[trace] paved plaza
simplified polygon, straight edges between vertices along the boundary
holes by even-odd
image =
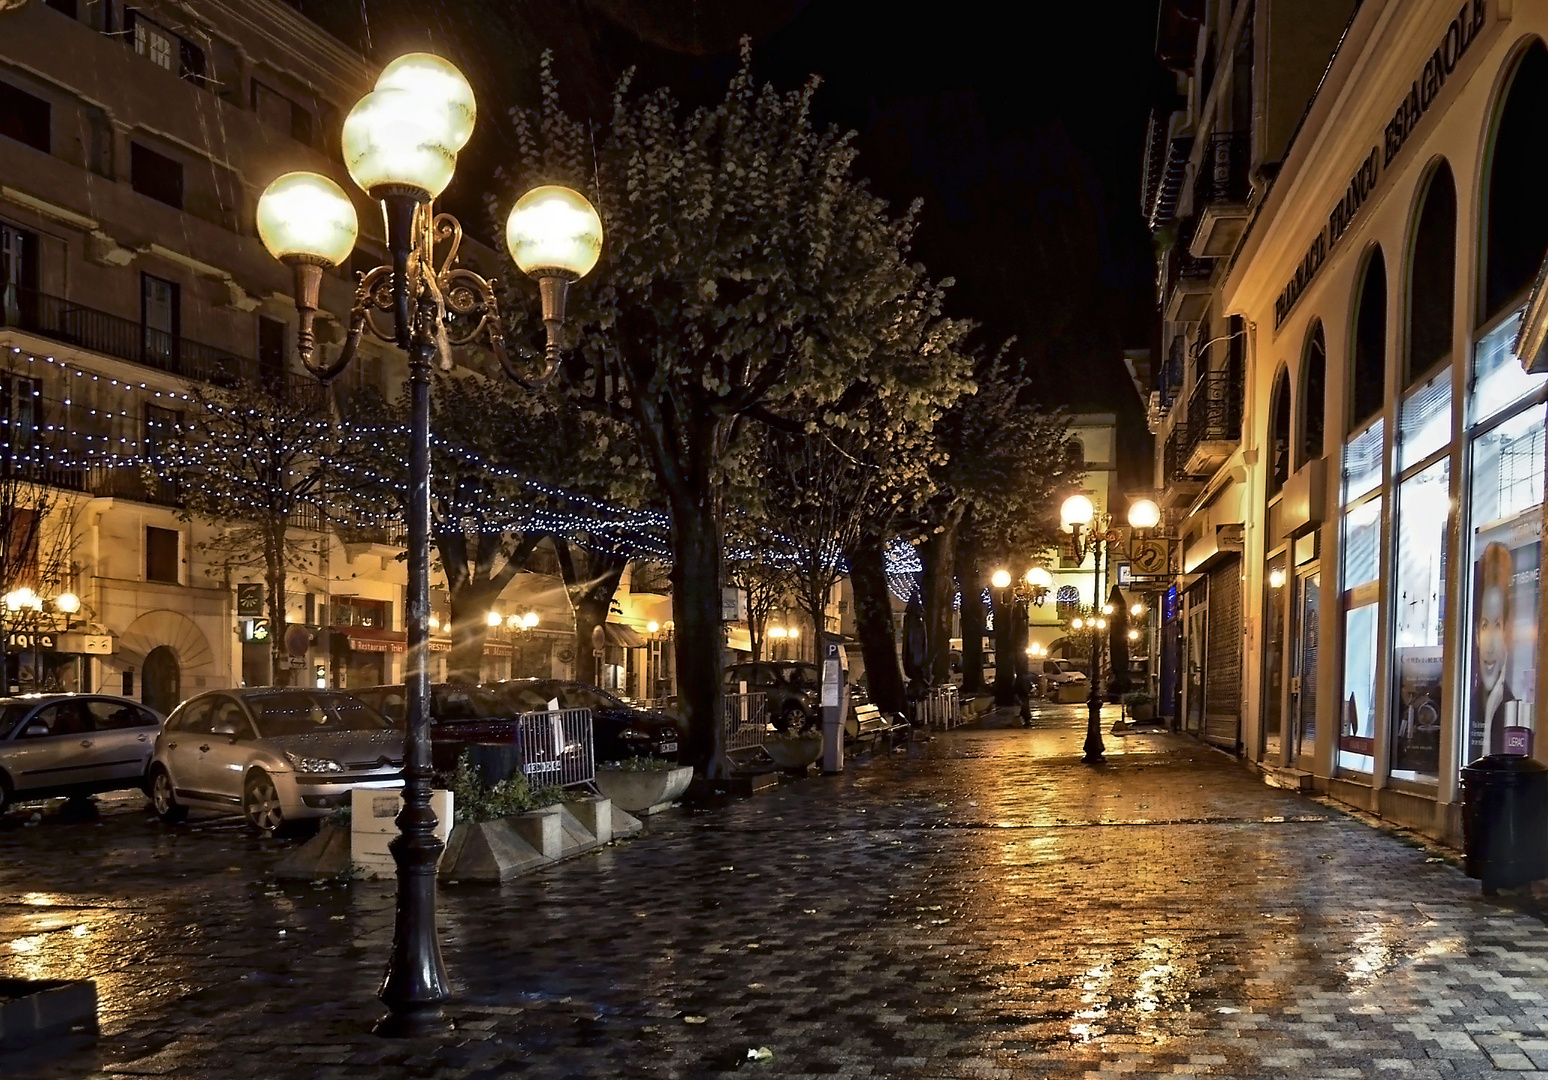
[[[391,929],[391,883],[276,884],[272,867],[297,841],[257,841],[232,821],[210,818],[170,830],[150,819],[138,798],[105,801],[95,819],[14,813],[0,830],[0,976],[96,978],[104,1033],[95,1048],[4,1068],[9,1077],[447,1077],[901,1077],[1497,1077],[1548,1070],[1548,933],[1530,895],[1486,899],[1447,859],[1321,802],[1267,787],[1227,756],[1167,734],[1109,737],[1110,763],[1096,770],[1081,764],[1082,710],[1047,707],[1028,731],[1008,714],[855,764],[843,777],[806,779],[726,806],[654,817],[641,837],[505,887],[447,887],[440,900],[445,956],[455,987],[456,1033],[423,1043],[384,1042],[368,1034]]]

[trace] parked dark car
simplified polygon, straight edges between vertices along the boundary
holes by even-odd
[[[127,699],[102,695],[50,694],[0,698],[0,814],[15,800],[60,795],[79,797],[98,792],[139,787],[145,783],[146,770],[163,717]]]
[[[491,690],[476,685],[448,683],[431,685],[431,734],[433,767],[439,770],[454,769],[464,748],[470,744],[511,742],[514,738],[514,720],[521,712]],[[406,687],[401,683],[349,690],[348,692],[378,710],[401,728],[406,724]]]
[[[768,720],[780,731],[820,724],[820,668],[816,663],[796,661],[758,661],[734,664],[725,668],[724,683],[725,693],[738,693],[741,684],[745,682],[747,693],[764,693]]]
[[[554,701],[560,709],[589,709],[592,716],[596,762],[613,761],[645,756],[677,760],[683,737],[678,722],[670,717],[636,707],[597,687],[574,681],[547,679],[519,679],[488,684],[484,688],[497,693],[520,712],[539,712],[548,710]]]

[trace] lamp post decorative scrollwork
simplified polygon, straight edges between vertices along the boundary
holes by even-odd
[[[1088,555],[1094,555],[1093,609],[1104,614],[1112,614],[1102,595],[1103,558],[1122,544],[1123,534],[1115,527],[1113,515],[1105,511],[1098,514],[1089,498],[1077,494],[1069,497],[1061,507],[1061,522],[1071,535],[1076,564],[1083,563]],[[1100,724],[1102,693],[1099,683],[1102,645],[1100,631],[1106,627],[1106,619],[1098,618],[1093,620],[1089,668],[1088,715],[1087,732],[1083,748],[1085,763],[1100,764],[1106,760]],[[1128,519],[1132,529],[1150,529],[1160,521],[1159,509],[1151,499],[1138,499],[1130,504]]]
[[[436,871],[442,848],[431,803],[429,716],[430,385],[432,360],[449,369],[451,348],[483,341],[509,378],[527,382],[506,352],[494,281],[457,264],[463,229],[455,217],[434,209],[475,126],[476,109],[472,88],[457,67],[430,53],[411,53],[394,60],[347,116],[342,132],[344,162],[354,182],[383,208],[390,262],[360,274],[343,348],[330,362],[319,361],[314,330],[324,268],[342,265],[354,248],[359,226],[354,206],[336,182],[317,174],[293,171],[278,178],[262,193],[257,210],[258,232],[270,254],[293,268],[298,360],[318,379],[329,382],[351,364],[365,333],[407,352],[410,407],[408,525],[407,682],[404,804],[390,848],[397,864],[398,896],[392,953],[379,995],[390,1011],[374,1028],[383,1036],[418,1036],[446,1030],[447,981],[436,935]],[[511,212],[506,236],[519,268],[538,279],[548,340],[546,380],[555,367],[567,285],[593,268],[603,240],[600,218],[583,196],[564,188],[546,187],[527,193]]]

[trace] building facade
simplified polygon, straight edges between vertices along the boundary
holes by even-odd
[[[1285,127],[1261,91],[1274,72],[1253,72],[1253,135],[1234,203],[1212,210],[1216,157],[1191,155],[1174,188],[1193,188],[1172,210],[1178,236],[1192,235],[1186,257],[1211,256],[1189,282],[1176,246],[1162,263],[1160,300],[1173,358],[1158,377],[1152,420],[1162,438],[1156,466],[1182,552],[1174,624],[1182,674],[1174,704],[1181,724],[1233,749],[1283,781],[1317,789],[1438,836],[1459,836],[1459,769],[1484,753],[1543,754],[1534,733],[1544,489],[1545,378],[1515,354],[1524,308],[1548,247],[1548,213],[1535,188],[1547,155],[1531,131],[1548,99],[1548,5],[1494,0],[1446,3],[1367,0],[1344,16],[1320,63],[1313,48],[1301,58],[1314,88],[1281,146],[1258,135]],[[1198,12],[1195,69],[1220,26],[1269,25],[1270,41],[1254,43],[1255,62],[1273,64],[1274,11],[1287,6],[1261,3]],[[1164,203],[1165,170],[1152,202]],[[1221,220],[1236,221],[1217,245]]]
[[[291,380],[295,321],[289,272],[266,253],[253,223],[257,197],[274,177],[299,168],[327,174],[354,193],[338,155],[340,118],[373,84],[374,68],[279,0],[35,0],[0,12],[0,408],[8,435],[0,472],[30,484],[24,496],[47,510],[36,553],[17,579],[46,597],[73,591],[83,602],[78,613],[8,613],[6,684],[12,689],[73,688],[125,693],[164,711],[200,689],[270,681],[270,642],[253,639],[262,568],[216,555],[211,526],[185,516],[175,488],[145,479],[137,463],[183,414],[191,383],[260,383]],[[403,679],[405,591],[401,537],[393,528],[343,533],[300,517],[292,523],[305,554],[287,586],[285,649],[293,681],[346,687]],[[538,627],[494,629],[485,651],[483,677],[572,675],[578,658],[567,592],[540,552],[532,573],[520,573],[494,608],[504,618],[537,612]],[[670,675],[668,602],[658,587],[632,591],[626,573],[615,627],[603,643],[605,680],[633,697],[657,696]],[[324,274],[319,337],[325,355],[340,349],[356,271],[384,262],[380,213],[356,192],[362,235],[352,265]],[[405,370],[396,350],[370,345],[332,391],[343,396],[371,385],[394,397]],[[484,273],[493,271],[493,252],[466,241],[460,261]],[[444,675],[448,637],[436,634],[433,677]],[[436,604],[438,626],[450,621],[443,588]]]

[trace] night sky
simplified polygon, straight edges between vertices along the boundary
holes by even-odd
[[[510,143],[498,103],[530,103],[536,98],[538,54],[551,48],[571,110],[602,115],[614,81],[629,66],[637,67],[636,89],[668,85],[685,104],[715,100],[734,68],[737,38],[752,35],[758,75],[792,88],[814,72],[823,78],[816,119],[859,131],[860,169],[900,212],[916,196],[925,202],[916,252],[935,277],[953,276],[952,313],[980,321],[979,342],[988,350],[1014,335],[1032,392],[1046,404],[1115,409],[1124,417],[1129,457],[1148,455],[1139,399],[1122,368],[1120,349],[1151,347],[1156,318],[1150,241],[1137,208],[1145,115],[1170,93],[1171,79],[1152,57],[1157,0],[1121,0],[1112,4],[930,5],[911,0],[535,0],[503,4],[450,0],[292,0],[302,11],[379,63],[411,48],[430,48],[459,63],[472,79],[481,104],[479,127],[446,200],[476,234],[495,235],[479,209],[478,192]]]

